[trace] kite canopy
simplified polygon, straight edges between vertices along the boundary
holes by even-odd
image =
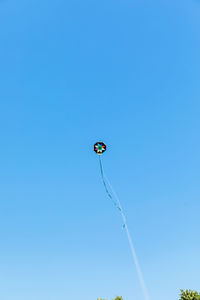
[[[102,142],[96,142],[98,143],[94,144],[94,150],[98,155],[102,155],[106,150],[106,145]]]

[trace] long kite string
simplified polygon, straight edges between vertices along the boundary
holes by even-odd
[[[112,201],[115,206],[120,210],[120,207],[118,206],[116,201],[114,201],[114,200],[108,189],[104,178],[105,176],[104,177],[104,172],[100,156],[99,157],[100,166],[101,176],[105,190],[108,196]]]
[[[131,251],[132,255],[136,268],[139,280],[144,296],[145,300],[150,300],[149,295],[144,281],[143,276],[139,263],[136,253],[133,243],[127,224],[126,218],[123,211],[120,201],[116,193],[113,188],[108,179],[105,175],[101,159],[100,155],[99,157],[100,167],[102,180],[105,188],[106,192],[111,200],[112,200],[117,207],[121,213],[122,219],[124,224],[123,227],[125,228]],[[116,203],[113,199],[113,198],[108,190],[106,183],[106,180],[116,200]]]

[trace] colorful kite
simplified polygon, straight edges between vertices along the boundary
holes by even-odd
[[[106,145],[102,142],[98,142],[94,144],[94,150],[98,155],[102,155],[106,150]]]

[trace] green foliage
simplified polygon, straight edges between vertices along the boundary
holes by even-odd
[[[124,299],[120,296],[121,297],[118,296],[114,299],[112,300],[122,300]],[[99,298],[96,300],[107,300],[105,299]]]
[[[181,296],[180,300],[200,300],[200,294],[199,294],[195,291],[189,290],[183,291],[185,290],[181,290],[181,292],[180,296]]]

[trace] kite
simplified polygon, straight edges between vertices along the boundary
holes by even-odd
[[[106,150],[106,145],[102,142],[98,142],[94,144],[94,151],[99,155],[100,171],[103,184],[106,192],[108,196],[115,206],[120,212],[123,222],[123,227],[126,231],[127,236],[132,255],[136,268],[139,280],[144,296],[145,300],[149,300],[150,299],[148,293],[143,277],[143,276],[136,253],[132,240],[127,224],[126,218],[124,213],[119,199],[115,191],[114,190],[105,174],[102,163],[101,156]]]
[[[106,150],[106,145],[102,142],[97,142],[94,146],[94,150],[98,155],[102,155]]]

